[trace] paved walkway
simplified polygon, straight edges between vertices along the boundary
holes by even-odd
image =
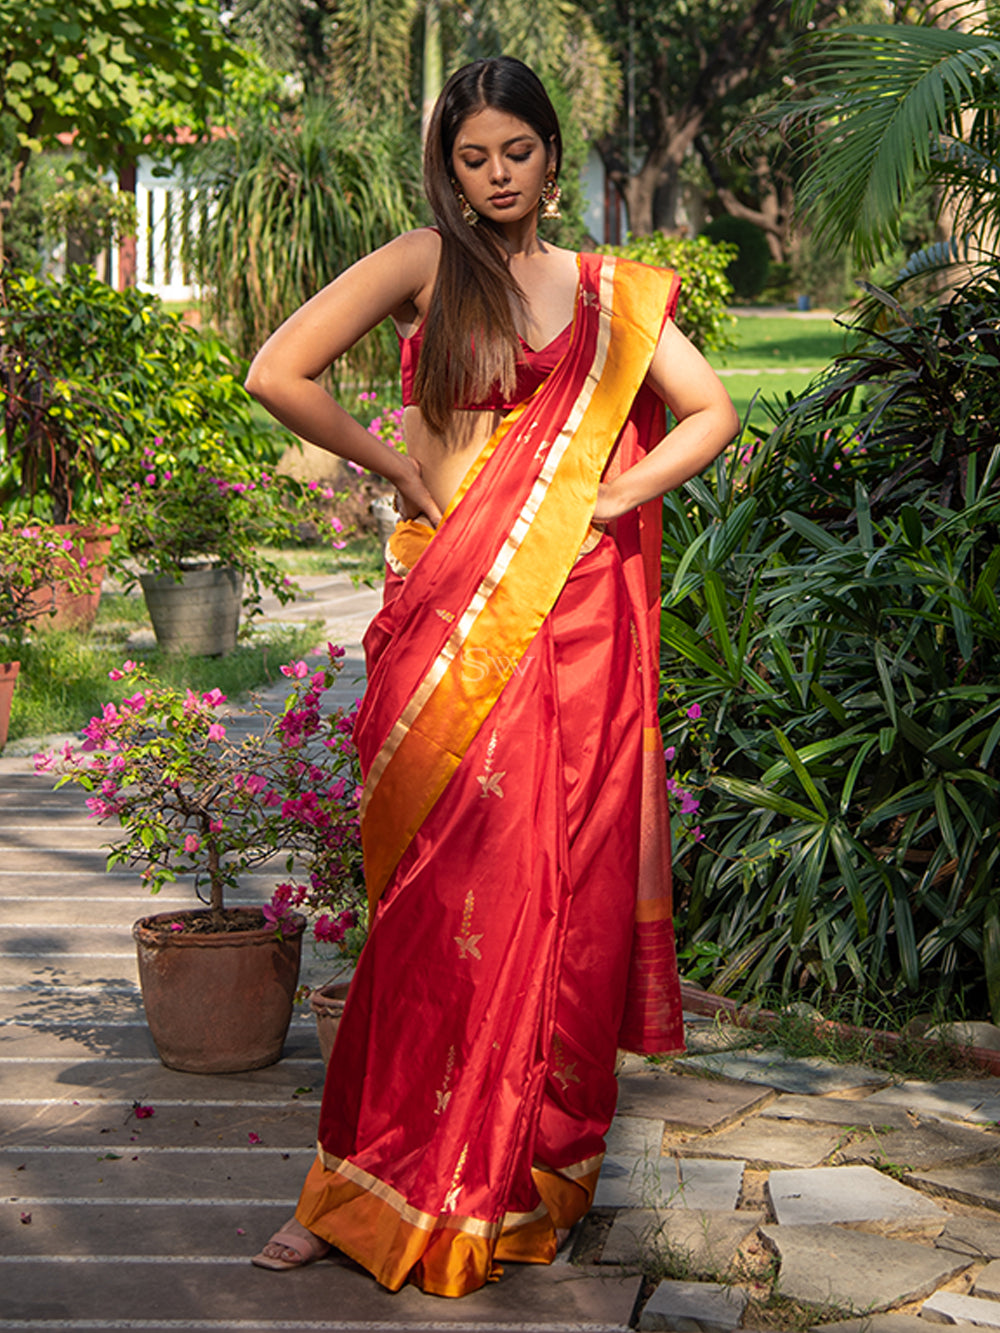
[[[500,1281],[459,1302],[429,1298],[410,1288],[391,1296],[348,1261],[325,1261],[299,1273],[273,1274],[250,1268],[246,1259],[289,1213],[311,1156],[323,1073],[314,1025],[304,1012],[296,1017],[281,1062],[250,1074],[199,1076],[170,1071],[159,1063],[142,1019],[130,925],[149,905],[129,871],[105,872],[101,845],[108,835],[86,819],[82,793],[33,775],[29,758],[8,753],[0,764],[0,1333],[101,1329],[186,1330],[437,1330],[524,1333],[606,1333],[631,1327],[699,1329],[719,1333],[738,1327],[805,1327],[852,1311],[904,1310],[864,1321],[871,1333],[926,1331],[928,1318],[1000,1328],[1000,1078],[897,1088],[873,1071],[786,1060],[777,1051],[725,1051],[728,1033],[708,1019],[689,1016],[689,1057],[660,1069],[628,1056],[595,1209],[552,1268],[508,1267]],[[351,670],[360,667],[358,638],[376,597],[341,580],[309,580],[326,636],[352,642]],[[330,962],[310,952],[304,976],[315,983],[328,973]],[[182,887],[159,895],[157,908],[189,904]],[[262,877],[248,884],[248,900],[267,896]],[[792,1317],[790,1300],[815,1313]],[[135,1106],[153,1107],[154,1115],[137,1119]]]

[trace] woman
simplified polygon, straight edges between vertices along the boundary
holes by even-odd
[[[409,1279],[433,1294],[460,1295],[484,1285],[502,1261],[547,1262],[591,1201],[616,1100],[615,1050],[668,1051],[683,1044],[671,923],[664,765],[658,727],[659,497],[705,467],[733,436],[738,421],[719,380],[671,321],[679,284],[672,273],[559,249],[537,236],[538,217],[554,210],[562,145],[555,113],[538,79],[518,60],[475,61],[448,80],[429,126],[424,181],[438,226],[405,234],[350,268],[287,321],[264,346],[251,367],[247,388],[296,433],[389,479],[403,518],[389,544],[385,604],[366,636],[369,681],[356,733],[366,783],[361,818],[372,923],[340,1027],[324,1095],[317,1156],[293,1218],[253,1260],[266,1268],[296,1268],[337,1246],[394,1291]],[[315,383],[322,370],[388,314],[401,336],[407,456],[387,450]],[[664,436],[664,402],[678,423]]]

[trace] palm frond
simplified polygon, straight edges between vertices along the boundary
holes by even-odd
[[[919,180],[929,174],[940,161],[943,135],[958,143],[963,137],[962,112],[975,108],[982,123],[992,122],[1000,106],[996,84],[1000,65],[1000,39],[980,33],[905,25],[855,25],[813,35],[808,46],[815,57],[806,74],[817,89],[817,106],[805,103],[793,113],[797,118],[823,116],[815,141],[815,158],[802,183],[801,198],[821,240],[838,249],[851,244],[857,260],[865,265],[879,260],[898,241],[901,208]]]

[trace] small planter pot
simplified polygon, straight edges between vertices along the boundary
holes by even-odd
[[[298,978],[305,917],[295,913],[280,939],[265,921],[259,908],[232,908],[224,915],[235,928],[221,932],[190,929],[171,931],[169,923],[180,922],[187,927],[212,916],[208,909],[179,913],[163,913],[138,920],[132,930],[137,947],[140,981],[148,1025],[162,1062],[170,1068],[195,1073],[232,1073],[264,1067],[279,1060],[290,1021]]]
[[[310,996],[310,1009],[316,1019],[319,1042],[324,1065],[328,1065],[349,989],[349,983],[341,983],[329,982],[313,991]]]
[[[19,662],[0,662],[0,752],[4,748],[7,739],[13,692],[19,670]]]
[[[41,622],[50,628],[88,630],[92,627],[98,611],[106,565],[113,538],[119,530],[118,525],[68,523],[55,526],[55,530],[75,543],[86,561],[84,572],[89,587],[76,595],[67,591],[65,584],[58,582],[37,591],[32,600],[51,614]],[[77,572],[75,560],[68,555],[64,566],[67,572]]]
[[[185,571],[181,580],[149,574],[140,574],[140,581],[158,645],[165,652],[185,651],[195,655],[216,657],[235,650],[242,603],[243,579],[240,571],[224,566],[209,566]]]

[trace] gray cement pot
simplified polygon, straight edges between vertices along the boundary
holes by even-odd
[[[159,647],[166,652],[185,651],[195,655],[216,656],[232,652],[236,645],[242,601],[243,578],[240,572],[228,566],[212,566],[186,570],[179,582],[168,576],[140,574],[140,582]]]

